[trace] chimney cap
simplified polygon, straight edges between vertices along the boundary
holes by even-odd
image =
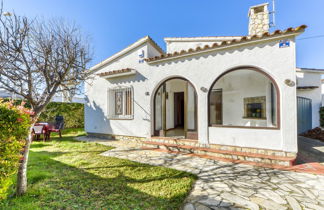
[[[268,7],[269,3],[262,3],[264,4],[260,4],[252,6],[249,8],[248,17],[250,17],[251,11],[257,8],[264,7]]]

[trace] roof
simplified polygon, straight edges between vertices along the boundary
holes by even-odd
[[[320,87],[317,86],[299,86],[296,88],[302,90],[311,89],[315,89]]]
[[[138,47],[147,42],[151,44],[154,48],[162,54],[164,54],[164,52],[161,47],[159,47],[155,41],[150,37],[149,36],[145,36],[122,50],[113,55],[99,63],[90,68],[90,71],[95,71],[104,66],[107,65],[128,52]]]
[[[295,70],[302,72],[317,73],[324,74],[324,69],[309,68],[298,68]]]
[[[198,47],[194,49],[190,49],[186,51],[184,50],[177,52],[165,54],[160,55],[162,56],[157,56],[150,58],[144,59],[149,63],[153,63],[159,61],[167,60],[176,58],[183,57],[194,54],[198,54],[216,50],[218,49],[222,49],[239,45],[251,43],[255,41],[260,41],[264,40],[268,38],[275,38],[286,35],[298,34],[304,32],[305,28],[307,28],[306,24],[301,26],[294,28],[291,27],[283,31],[279,30],[277,30],[272,33],[267,32],[261,35],[245,36],[244,36],[239,39],[233,39],[229,41],[224,41],[219,44],[215,43],[212,46],[206,45],[203,47]]]
[[[132,75],[136,73],[136,70],[129,68],[124,68],[126,69],[115,70],[106,72],[98,73],[97,75],[101,77],[108,78],[110,78],[120,76],[125,76]]]
[[[167,42],[188,42],[193,41],[191,42],[203,41],[208,42],[221,41],[226,40],[239,39],[243,36],[206,36],[202,37],[168,37],[164,38],[164,41]]]

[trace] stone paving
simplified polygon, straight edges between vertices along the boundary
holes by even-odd
[[[92,141],[109,146],[116,147],[102,154],[102,155],[135,161],[152,165],[162,166],[175,169],[189,172],[197,175],[198,179],[194,185],[192,190],[186,200],[183,209],[186,210],[234,209],[272,209],[276,210],[285,209],[309,209],[324,210],[324,176],[302,173],[257,167],[246,165],[229,163],[206,159],[192,156],[141,149],[137,144],[123,141],[110,141],[84,137],[78,137],[78,140],[85,141]]]

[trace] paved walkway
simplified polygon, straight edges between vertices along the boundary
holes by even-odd
[[[299,151],[298,155],[299,155],[298,159],[298,163],[302,163],[317,162],[323,165],[324,165],[324,142],[322,142],[318,140],[313,139],[304,137],[303,136],[299,136],[298,139],[298,147]]]
[[[324,210],[324,176],[288,171],[283,171],[274,169],[260,168],[247,165],[228,163],[180,154],[167,153],[141,149],[136,144],[123,141],[107,141],[79,136],[78,140],[87,141],[92,141],[106,145],[115,147],[116,148],[103,153],[102,155],[135,161],[152,165],[162,166],[175,169],[189,172],[197,175],[198,179],[186,200],[184,207],[185,210],[235,209],[273,209],[277,210],[284,209],[309,209]]]

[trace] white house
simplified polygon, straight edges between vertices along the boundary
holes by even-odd
[[[60,92],[54,95],[51,101],[54,102],[74,103],[80,103],[84,104],[85,103],[85,99],[83,95],[73,95],[73,97],[70,96],[67,92],[64,94]],[[6,98],[17,99],[21,99],[22,97],[14,93],[10,93],[10,92],[4,89],[0,88],[0,98]]]
[[[324,79],[321,79],[321,86],[322,100],[322,106],[324,106]],[[324,74],[324,69],[322,69],[322,70]]]
[[[301,133],[306,131],[312,128],[318,127],[320,126],[319,111],[322,104],[322,75],[324,74],[324,70],[320,69],[301,68],[297,68],[297,74],[296,72],[297,80],[297,93],[298,113],[298,117],[301,119],[298,119],[298,132]]]
[[[85,128],[88,135],[104,136],[112,138],[141,140],[148,145],[174,147],[175,143],[180,149],[193,149],[201,154],[217,153],[217,157],[263,162],[271,164],[288,165],[292,163],[297,152],[296,47],[295,37],[304,32],[305,25],[280,31],[269,33],[269,20],[268,3],[249,8],[249,36],[231,37],[189,37],[165,38],[167,52],[165,52],[148,36],[144,37],[117,53],[91,68],[94,77],[86,84]]]

